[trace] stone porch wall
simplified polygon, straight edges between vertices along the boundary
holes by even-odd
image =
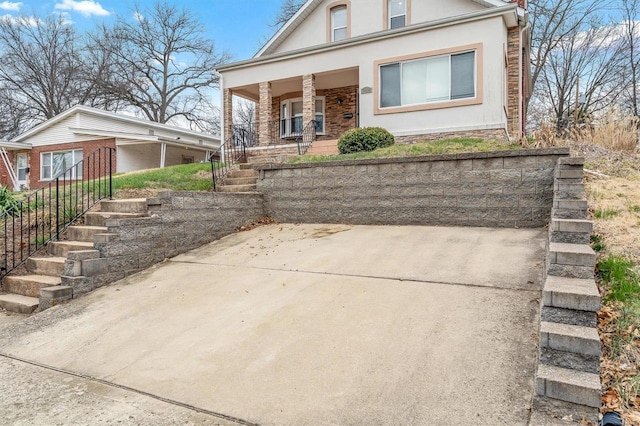
[[[255,165],[260,173],[257,190],[264,195],[266,213],[281,222],[408,225],[437,225],[503,227],[544,227],[549,221],[553,198],[554,169],[558,158],[570,155],[568,149],[542,149],[402,158],[285,165]]]

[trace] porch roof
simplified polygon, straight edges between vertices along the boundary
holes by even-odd
[[[219,148],[219,144],[213,144],[208,142],[196,143],[189,141],[182,140],[178,137],[173,139],[171,138],[155,135],[147,135],[125,132],[107,131],[94,129],[76,128],[69,128],[73,133],[81,135],[114,138],[117,140],[117,144],[138,143],[165,143],[169,145],[177,146],[192,149],[207,151],[215,150]]]
[[[13,150],[28,150],[32,149],[32,148],[31,144],[27,143],[20,143],[8,141],[0,141],[0,148],[3,148],[10,151]]]

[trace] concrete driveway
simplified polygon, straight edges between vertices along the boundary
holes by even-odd
[[[128,417],[129,424],[172,424],[170,418],[198,424],[331,425],[527,425],[535,371],[540,280],[544,255],[544,230],[425,227],[394,227],[284,224],[267,226],[230,236],[66,304],[3,327],[0,332],[0,371],[44,375],[42,381],[61,380],[57,375],[101,387],[96,401],[135,399],[138,413]],[[8,402],[27,387],[18,379],[1,389],[0,410],[19,419],[29,419],[27,409]],[[35,397],[28,408],[45,414],[56,408],[43,397],[39,406]],[[66,424],[81,423],[85,417],[70,405]]]

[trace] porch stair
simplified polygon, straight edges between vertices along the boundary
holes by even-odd
[[[587,202],[583,200],[583,159],[569,157],[560,159],[556,167],[554,199],[547,251],[546,276],[541,300],[539,350],[539,361],[535,380],[536,391],[530,425],[557,424],[556,420],[568,417],[579,422],[584,419],[597,424],[598,420],[598,409],[601,405],[600,359],[600,341],[597,329],[597,313],[601,306],[601,297],[594,278],[596,255],[589,245],[589,240],[593,227],[592,222],[588,220]]]
[[[316,140],[307,151],[305,155],[321,155],[326,156],[339,154],[338,145],[338,140]]]
[[[252,164],[246,163],[239,163],[230,171],[220,184],[216,186],[216,192],[234,193],[245,192],[255,192],[257,187],[258,171],[253,168]]]
[[[104,226],[106,219],[138,217],[147,216],[147,208],[146,199],[132,199],[128,200],[101,200],[99,211],[91,211],[84,214],[85,225],[76,225],[68,227],[63,235],[67,240],[49,242],[46,248],[46,253],[40,256],[29,258],[26,263],[26,274],[22,275],[13,274],[5,277],[2,284],[2,294],[0,294],[0,307],[10,312],[25,314],[29,314],[37,310],[43,301],[50,305],[54,305],[60,301],[72,298],[73,294],[72,287],[62,285],[62,278],[65,274],[67,257],[70,252],[94,250],[94,238],[96,234],[106,233],[108,229]]]

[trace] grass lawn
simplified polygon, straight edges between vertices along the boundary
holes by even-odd
[[[113,185],[114,191],[126,189],[162,189],[182,191],[209,191],[212,187],[212,180],[211,167],[210,163],[195,163],[193,164],[181,165],[166,167],[162,169],[154,169],[113,175]]]
[[[343,154],[330,156],[312,155],[306,155],[294,158],[289,163],[305,163],[350,160],[378,158],[415,156],[456,153],[469,152],[481,152],[522,149],[521,144],[511,144],[506,142],[468,138],[454,138],[422,143],[410,144],[398,144],[384,148],[380,148],[370,152],[363,152],[348,154]]]

